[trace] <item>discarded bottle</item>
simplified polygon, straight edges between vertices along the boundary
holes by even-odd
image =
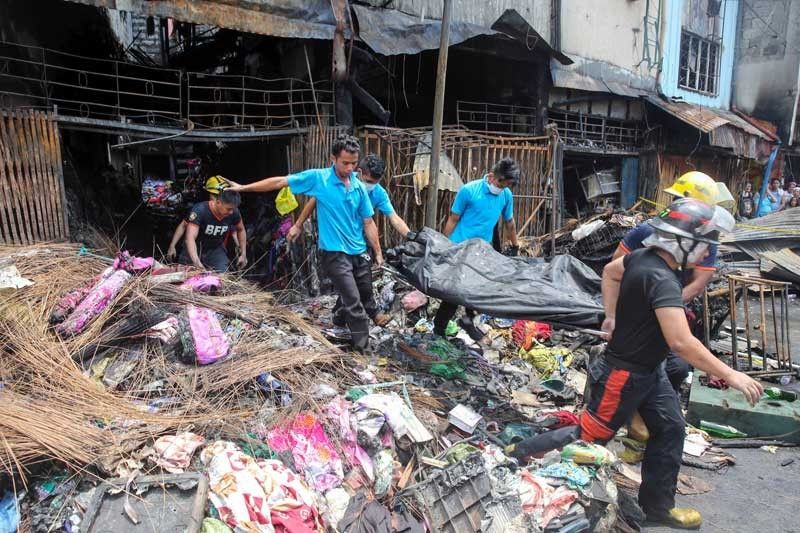
[[[796,401],[798,397],[795,392],[789,391],[784,390],[777,387],[769,387],[764,389],[764,393],[767,398],[774,400],[782,400],[790,402]]]
[[[701,420],[700,424],[700,428],[711,435],[724,438],[738,438],[747,437],[748,435],[729,425],[716,424],[716,423]]]

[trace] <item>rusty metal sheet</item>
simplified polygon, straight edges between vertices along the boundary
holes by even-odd
[[[763,130],[736,113],[721,109],[717,109],[688,103],[665,100],[656,96],[647,96],[644,100],[703,132],[709,134],[710,145],[731,149],[734,154],[754,159],[765,157],[769,151],[775,136]]]
[[[289,38],[298,38],[332,40],[336,23],[329,0],[304,0],[300,2],[289,0],[170,0],[151,1],[147,0],[67,0],[77,3],[141,14],[147,16],[170,17],[179,21],[211,25],[243,32]],[[345,34],[349,38],[349,28]]]

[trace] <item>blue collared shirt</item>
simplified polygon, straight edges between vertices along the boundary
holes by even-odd
[[[324,251],[345,253],[349,255],[358,255],[364,253],[367,248],[364,236],[364,219],[374,216],[374,211],[363,183],[358,180],[355,174],[351,176],[349,188],[346,188],[332,167],[321,169],[311,169],[288,176],[288,184],[292,193],[308,195],[317,199],[317,217],[319,237],[319,248]]]
[[[380,184],[376,184],[374,188],[370,191],[368,193],[369,198],[374,210],[379,211],[385,215],[389,216],[395,213],[394,209],[387,192]]]
[[[502,213],[503,220],[510,221],[513,217],[513,196],[510,189],[505,187],[499,195],[492,194],[489,189],[487,178],[485,175],[482,179],[472,181],[461,187],[456,195],[451,211],[461,217],[449,239],[453,242],[459,243],[472,238],[480,238],[490,243],[492,242],[494,228]]]

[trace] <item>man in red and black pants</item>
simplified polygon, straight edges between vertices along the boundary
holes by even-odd
[[[642,242],[646,246],[608,264],[603,271],[602,288],[606,319],[603,330],[613,332],[604,355],[593,361],[589,368],[589,399],[580,419],[580,438],[585,441],[604,443],[612,439],[618,429],[638,410],[650,432],[642,466],[642,482],[639,493],[639,503],[649,520],[684,528],[698,528],[703,521],[696,510],[675,508],[675,493],[685,435],[685,425],[677,398],[662,364],[671,350],[696,368],[725,379],[730,386],[741,391],[752,404],[758,401],[763,391],[761,385],[746,375],[730,368],[717,359],[691,333],[684,310],[679,268],[684,271],[701,262],[707,256],[709,245],[716,245],[719,232],[733,227],[732,216],[720,208],[715,208],[693,199],[683,198],[676,201],[650,222],[656,232]]]
[[[716,244],[719,232],[732,230],[734,223],[729,213],[689,198],[683,198],[676,201],[650,222],[656,231],[642,242],[645,247],[613,261],[605,267],[602,280],[603,301],[606,314],[603,330],[612,333],[605,353],[589,364],[587,403],[579,425],[551,431],[511,446],[506,451],[519,459],[562,446],[575,439],[606,444],[638,409],[650,432],[642,466],[642,482],[639,493],[639,503],[649,520],[681,528],[696,529],[703,520],[696,510],[675,508],[675,494],[685,435],[685,425],[676,395],[668,379],[662,363],[671,350],[700,370],[724,378],[731,387],[742,391],[752,404],[758,401],[763,391],[761,385],[746,375],[731,369],[717,359],[691,334],[684,310],[678,269],[687,270],[707,256],[709,245]]]

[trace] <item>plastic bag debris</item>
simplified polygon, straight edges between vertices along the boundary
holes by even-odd
[[[533,347],[528,350],[520,349],[519,353],[519,357],[529,362],[544,376],[549,376],[555,372],[564,373],[567,367],[572,363],[573,355],[567,348],[557,347],[547,347],[542,345]]]
[[[33,282],[21,276],[19,271],[13,264],[2,268],[0,268],[0,291],[7,289],[18,289],[33,285]]]
[[[192,456],[197,449],[205,443],[205,439],[201,436],[190,432],[185,432],[172,436],[164,436],[157,439],[152,448],[146,451],[153,463],[167,471],[174,474],[183,473],[186,468],[190,465]]]
[[[567,445],[563,448],[561,454],[562,459],[566,460],[570,460],[577,464],[601,466],[611,465],[616,462],[616,458],[612,452],[603,446],[593,443],[578,442]]]
[[[187,279],[180,287],[183,289],[190,290],[196,292],[207,293],[212,294],[220,289],[222,283],[220,278],[217,276],[209,274],[200,274]]]
[[[428,299],[426,295],[418,290],[415,290],[402,297],[401,301],[404,309],[408,312],[412,312],[423,306],[427,305]]]

